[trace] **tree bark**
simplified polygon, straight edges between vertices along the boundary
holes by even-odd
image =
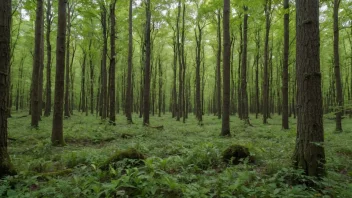
[[[143,111],[143,123],[144,127],[149,125],[150,101],[149,102],[150,96],[150,72],[151,52],[151,43],[150,39],[151,25],[151,15],[150,4],[150,0],[146,0],[146,19],[145,38],[146,56],[145,60],[144,79],[144,90],[143,96],[144,94]]]
[[[336,85],[336,100],[337,104],[336,121],[336,129],[334,129],[338,132],[340,132],[344,129],[342,129],[342,124],[343,104],[343,95],[341,78],[340,67],[339,46],[339,7],[341,0],[334,0],[333,17],[334,42],[333,46],[334,48],[334,70]]]
[[[52,107],[51,100],[51,57],[51,51],[52,49],[50,40],[51,28],[53,15],[51,10],[52,4],[51,5],[51,0],[47,0],[47,5],[46,22],[47,20],[46,32],[47,52],[47,61],[46,80],[46,96],[45,109],[44,116],[48,117],[50,115],[51,111],[51,105]]]
[[[54,107],[53,122],[52,135],[51,140],[53,145],[64,146],[63,129],[63,108],[64,88],[65,80],[64,82],[65,66],[65,59],[66,27],[66,14],[67,0],[59,0],[58,5],[58,28],[57,32],[56,53],[56,71],[55,88]]]
[[[101,73],[101,91],[100,95],[101,113],[101,117],[102,119],[106,119],[107,117],[107,73],[106,69],[107,57],[107,19],[106,20],[107,15],[107,11],[105,5],[101,4],[100,6],[101,10],[101,23],[103,31],[103,50],[102,54]]]
[[[110,58],[109,85],[109,93],[110,101],[109,116],[110,120],[109,120],[114,126],[115,124],[116,119],[115,104],[115,73],[116,61],[115,42],[115,37],[116,31],[115,27],[116,25],[115,12],[116,0],[115,0],[111,3],[110,8],[110,20],[111,24],[110,41],[111,54]]]
[[[217,89],[216,87],[217,95],[217,111],[218,119],[221,119],[221,107],[222,109],[221,102],[221,50],[222,46],[221,41],[222,41],[221,36],[221,19],[220,10],[218,10],[217,17],[217,25],[218,41],[217,60],[217,78],[216,83]],[[224,5],[225,7],[225,4]]]
[[[0,52],[1,56],[0,61],[0,119],[0,178],[6,175],[11,175],[16,173],[11,162],[10,157],[7,150],[7,139],[8,131],[7,133],[8,124],[7,120],[8,116],[8,106],[9,84],[9,80],[10,56],[11,23],[11,0],[1,0],[0,3],[0,20]]]
[[[67,3],[67,11],[68,9],[67,16],[67,30],[66,53],[66,57],[65,84],[64,104],[64,116],[66,117],[70,117],[70,103],[69,98],[70,91],[69,93],[70,79],[70,45],[71,27],[71,11],[72,7],[68,1]]]
[[[130,0],[129,5],[129,40],[128,59],[128,68],[127,81],[127,85],[126,96],[127,100],[125,104],[125,110],[127,121],[129,124],[133,123],[132,116],[132,107],[133,103],[132,96],[132,70],[133,64],[132,60],[133,52],[133,14],[133,0]]]
[[[241,116],[245,123],[250,125],[250,123],[248,113],[248,103],[247,84],[247,50],[248,30],[248,12],[247,14],[248,9],[247,6],[244,6],[244,10],[243,29],[243,44],[241,72],[241,99],[242,105],[241,103],[242,109],[242,116]]]
[[[294,158],[294,167],[304,169],[306,175],[313,176],[323,176],[325,172],[325,154],[323,145],[324,141],[323,116],[321,84],[320,61],[319,17],[319,0],[296,0],[296,36],[297,40],[296,51],[296,57],[297,63],[296,67],[297,85],[297,112],[298,116],[297,123],[297,134],[296,145],[293,160]]]
[[[37,0],[36,14],[35,29],[35,39],[34,54],[33,65],[32,80],[31,101],[31,126],[37,128],[39,125],[40,115],[39,108],[39,100],[41,100],[40,96],[39,95],[39,86],[40,70],[42,63],[41,53],[41,49],[42,45],[41,45],[43,34],[43,9],[44,11],[43,4],[43,0]]]
[[[231,53],[230,32],[230,0],[224,0],[223,11],[223,28],[224,44],[223,63],[223,106],[222,125],[221,136],[230,136],[230,65]]]
[[[268,75],[269,55],[269,38],[271,22],[270,16],[271,8],[271,0],[266,0],[265,7],[266,26],[265,35],[264,55],[264,69],[263,88],[263,123],[266,124],[267,124],[267,120],[269,112],[269,79]]]
[[[282,84],[283,84],[282,89],[282,128],[285,129],[289,129],[289,118],[288,120],[289,115],[288,110],[289,106],[288,99],[288,87],[289,89],[288,81],[289,76],[288,72],[289,62],[289,0],[284,0],[284,8],[285,12],[284,17],[284,52],[283,63]]]

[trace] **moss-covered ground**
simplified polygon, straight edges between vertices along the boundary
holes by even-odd
[[[38,130],[29,128],[30,116],[23,117],[27,112],[14,112],[13,117],[9,119],[9,154],[19,175],[3,178],[0,182],[0,197],[164,197],[192,197],[196,198],[207,197],[352,197],[352,119],[343,119],[344,133],[334,133],[334,120],[324,119],[327,176],[320,180],[303,176],[300,170],[291,169],[291,159],[295,143],[295,119],[290,119],[291,130],[281,130],[281,116],[273,116],[268,125],[263,125],[261,119],[251,119],[253,127],[244,125],[237,117],[231,117],[231,138],[220,138],[221,120],[211,115],[204,116],[204,126],[199,126],[193,115],[184,123],[176,121],[168,114],[161,117],[151,116],[151,126],[165,125],[163,130],[143,127],[140,118],[134,117],[135,124],[127,126],[125,116],[118,116],[116,126],[109,125],[108,121],[101,121],[99,117],[85,115],[78,112],[64,121],[64,135],[67,146],[61,147],[52,147],[50,141],[52,122],[52,117],[43,117]],[[233,144],[247,146],[256,163],[250,163],[246,160],[238,165],[226,165],[222,159],[222,152]],[[122,151],[132,151],[139,151],[146,158],[141,164],[138,160],[120,158],[106,166],[107,161]],[[307,181],[314,183],[314,187],[306,186]]]

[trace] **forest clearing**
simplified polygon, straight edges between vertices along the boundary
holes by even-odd
[[[213,197],[352,197],[352,0],[131,0],[0,0],[0,197],[166,197]]]

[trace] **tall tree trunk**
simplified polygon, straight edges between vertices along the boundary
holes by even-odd
[[[101,117],[102,119],[106,119],[107,117],[107,102],[106,104],[107,98],[107,73],[106,69],[107,57],[107,19],[107,11],[105,5],[101,4],[100,6],[101,10],[101,21],[103,32],[103,50],[102,54],[101,73],[101,92],[100,96],[101,112]]]
[[[150,101],[149,102],[150,96],[150,71],[151,51],[151,43],[150,39],[151,25],[151,15],[150,4],[150,0],[146,0],[146,19],[145,38],[145,42],[146,54],[144,73],[144,90],[143,96],[144,94],[143,111],[143,123],[144,127],[149,125]]]
[[[221,119],[221,98],[221,51],[222,45],[221,40],[222,42],[221,35],[221,17],[220,10],[218,10],[217,17],[217,28],[218,40],[217,59],[217,79],[216,83],[217,89],[216,87],[217,95],[217,111],[218,119]],[[224,2],[225,4],[225,1]]]
[[[231,53],[230,32],[230,0],[224,0],[223,15],[223,29],[224,43],[223,64],[223,105],[222,126],[221,135],[224,136],[230,136],[230,113],[229,115],[230,107],[230,63]]]
[[[129,40],[128,59],[128,64],[127,83],[126,98],[128,99],[125,104],[125,110],[127,121],[129,124],[133,123],[132,116],[132,110],[133,100],[131,100],[133,92],[132,89],[132,70],[133,64],[132,60],[133,52],[133,14],[133,0],[130,0],[129,5]]]
[[[36,14],[35,29],[35,41],[34,54],[33,65],[32,80],[31,101],[31,126],[37,128],[39,125],[40,115],[39,108],[39,100],[41,100],[40,96],[39,95],[39,87],[40,69],[42,65],[41,50],[42,45],[41,45],[43,34],[43,23],[42,25],[44,15],[43,14],[43,0],[37,0]]]
[[[90,39],[89,44],[89,57],[90,61],[89,59],[90,71],[90,113],[93,114],[94,112],[94,71],[93,58],[93,54],[91,50],[92,44],[92,39]]]
[[[111,24],[110,41],[111,52],[110,61],[109,81],[109,87],[110,107],[110,114],[109,119],[110,117],[110,123],[114,123],[112,124],[115,125],[116,118],[115,113],[116,115],[115,108],[115,68],[116,62],[115,43],[115,33],[116,35],[115,25],[116,21],[115,16],[115,10],[116,0],[113,0],[113,1],[110,6],[110,20]]]
[[[258,115],[260,111],[260,99],[259,82],[259,68],[260,50],[260,31],[261,30],[257,29],[256,34],[256,50],[257,50],[255,59],[256,63],[255,76],[255,86],[256,108],[256,120],[258,117]]]
[[[0,20],[0,52],[1,56],[0,61],[0,119],[0,178],[6,175],[11,175],[16,173],[11,162],[10,157],[7,150],[7,134],[8,125],[7,121],[8,115],[8,107],[9,83],[10,56],[11,21],[11,0],[1,0],[0,3]]]
[[[324,163],[325,165],[325,155],[323,143],[324,141],[323,116],[322,101],[321,82],[319,45],[320,47],[319,32],[319,0],[296,0],[296,35],[297,41],[296,52],[297,68],[296,72],[297,80],[297,112],[298,116],[297,125],[297,134],[296,145],[293,159],[294,159],[294,167],[303,169],[306,175],[313,176],[323,176],[325,172]]]
[[[179,0],[178,3],[178,13],[176,26],[177,32],[177,46],[179,65],[179,88],[178,96],[177,115],[177,121],[180,121],[181,116],[182,118],[183,107],[182,102],[183,98],[182,91],[182,78],[183,74],[182,69],[183,71],[182,62],[182,56],[181,49],[180,32],[180,27],[179,22],[180,24],[181,8],[181,0]]]
[[[288,120],[289,115],[288,110],[289,106],[288,97],[288,92],[289,84],[288,86],[289,76],[288,72],[289,62],[289,0],[284,0],[283,4],[284,4],[285,13],[284,18],[284,48],[283,67],[282,81],[283,86],[282,89],[282,128],[285,129],[289,129],[289,118]]]
[[[195,72],[196,78],[196,106],[195,104],[196,110],[196,116],[198,120],[198,124],[202,125],[202,113],[201,94],[201,88],[200,84],[201,84],[200,74],[201,60],[202,40],[202,32],[203,30],[199,23],[201,22],[197,21],[197,27],[195,28],[196,48],[196,74]]]
[[[52,135],[51,140],[53,145],[57,145],[64,146],[63,129],[63,108],[64,88],[65,80],[64,82],[65,66],[65,44],[66,36],[65,38],[66,30],[66,8],[67,0],[59,0],[58,5],[58,28],[57,32],[56,53],[56,69],[55,90],[54,105],[53,122]]]
[[[248,103],[247,84],[247,50],[248,30],[248,12],[247,14],[248,9],[247,6],[244,6],[244,10],[243,29],[243,48],[242,55],[241,82],[241,99],[242,105],[241,103],[242,109],[242,116],[241,116],[245,123],[250,125],[250,123],[248,113]]]
[[[269,78],[268,74],[269,60],[269,38],[271,22],[270,16],[271,12],[271,0],[266,0],[265,7],[266,26],[265,31],[265,36],[264,55],[264,69],[263,88],[263,106],[262,104],[263,110],[263,123],[267,125],[267,120],[269,112]]]
[[[159,87],[158,88],[158,117],[161,117],[162,108],[163,98],[163,73],[161,59],[159,54],[159,62],[158,67],[159,65],[158,71],[159,71],[158,75],[159,73],[158,83]]]
[[[86,75],[86,60],[87,52],[83,49],[82,48],[83,52],[83,61],[82,66],[81,83],[81,100],[80,98],[81,102],[79,110],[80,109],[82,109],[82,113],[83,112],[87,111],[86,106],[86,84],[85,86],[86,79],[85,81]]]
[[[334,69],[336,85],[336,90],[337,96],[336,101],[338,106],[336,114],[336,131],[340,132],[344,129],[342,129],[342,124],[343,104],[343,97],[342,86],[340,68],[339,46],[339,7],[341,0],[334,0],[333,17],[334,43]]]
[[[66,117],[70,117],[70,112],[69,108],[70,108],[69,98],[70,91],[69,93],[70,81],[70,45],[71,27],[71,11],[72,7],[68,1],[67,4],[67,30],[66,53],[66,57],[65,84],[64,104],[64,116]]]
[[[51,1],[52,0],[47,0],[47,8],[46,19],[47,23],[46,30],[47,58],[46,80],[46,96],[45,109],[44,116],[48,117],[50,115],[51,111],[51,105],[52,107],[51,100],[51,55],[51,43],[50,41],[51,27],[53,16],[51,9],[52,6]]]

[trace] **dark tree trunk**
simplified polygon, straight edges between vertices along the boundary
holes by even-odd
[[[198,20],[197,22],[197,26],[195,30],[196,46],[196,74],[195,72],[196,78],[196,97],[195,95],[196,101],[195,107],[196,109],[196,116],[200,125],[202,125],[202,112],[201,93],[201,87],[200,68],[202,63],[201,59],[202,41],[203,28],[200,25]]]
[[[116,118],[115,105],[115,68],[116,62],[115,43],[115,35],[116,33],[115,26],[116,21],[115,16],[115,10],[116,0],[115,0],[111,3],[110,8],[110,21],[111,25],[110,40],[111,53],[110,60],[109,82],[109,93],[110,101],[109,116],[110,120],[109,121],[115,125]]]
[[[100,6],[101,10],[101,23],[103,31],[103,50],[102,54],[101,73],[101,91],[100,95],[101,113],[101,117],[102,119],[106,119],[107,117],[107,73],[106,69],[107,57],[107,19],[107,11],[105,5],[101,4]]]
[[[70,105],[69,101],[70,95],[69,97],[70,91],[69,93],[70,81],[70,45],[71,27],[71,9],[73,9],[73,8],[68,1],[67,4],[67,30],[66,53],[66,57],[65,84],[64,104],[64,116],[66,117],[70,117]]]
[[[92,57],[93,55],[91,50],[93,49],[91,49],[92,43],[92,39],[90,39],[89,44],[89,54],[90,58],[89,56],[90,61],[89,59],[90,71],[90,113],[93,114],[94,112],[94,72],[93,57]]]
[[[133,0],[130,0],[129,7],[129,40],[128,59],[128,66],[127,81],[127,85],[126,96],[127,100],[125,104],[125,110],[127,121],[129,124],[133,123],[132,116],[132,107],[133,103],[132,96],[132,70],[133,64],[132,60],[133,52],[133,21],[132,17],[133,11]]]
[[[271,22],[270,16],[271,8],[271,0],[266,0],[265,7],[266,25],[265,32],[265,36],[264,55],[264,68],[263,87],[263,106],[262,104],[263,112],[263,123],[266,124],[267,124],[267,120],[269,112],[269,78],[268,74],[269,60],[269,38]]]
[[[150,96],[150,72],[151,52],[151,43],[150,39],[151,25],[151,15],[150,4],[150,0],[146,0],[146,18],[145,39],[145,43],[146,53],[144,73],[144,90],[143,96],[144,94],[143,109],[143,125],[147,127],[150,123],[149,122],[150,100],[149,102]]]
[[[83,49],[82,48],[83,52],[83,61],[82,66],[81,83],[81,100],[80,98],[81,102],[79,110],[80,108],[82,111],[83,112],[87,111],[86,106],[86,84],[85,86],[86,79],[85,81],[86,75],[86,60],[87,52]]]
[[[337,96],[336,100],[337,104],[336,121],[336,131],[340,132],[344,129],[342,129],[342,124],[343,104],[343,95],[341,78],[340,67],[339,46],[339,7],[341,0],[334,0],[333,17],[334,43],[334,69],[336,85],[336,92]]]
[[[31,126],[37,128],[39,125],[40,115],[39,108],[39,100],[41,100],[41,98],[39,94],[39,88],[40,69],[42,65],[41,50],[42,45],[41,45],[43,34],[43,16],[44,18],[43,12],[44,8],[43,7],[43,0],[37,0],[36,14],[35,29],[35,43],[34,52],[33,67],[32,80],[31,101]]]
[[[65,38],[66,28],[66,8],[67,0],[59,0],[58,5],[58,28],[57,32],[56,53],[56,69],[55,90],[54,105],[53,122],[52,135],[51,140],[53,145],[57,145],[64,146],[63,129],[63,108],[64,88],[65,80],[64,82],[65,68],[65,44],[66,36]]]
[[[216,83],[217,89],[216,87],[217,97],[217,111],[218,119],[221,119],[221,113],[222,115],[221,108],[221,86],[221,57],[222,45],[221,40],[222,42],[221,35],[221,17],[220,10],[218,10],[217,17],[217,32],[218,40],[217,59],[217,79]],[[225,0],[224,0],[224,4],[225,2]]]
[[[223,64],[223,106],[222,125],[221,136],[230,136],[230,112],[229,114],[230,108],[230,65],[231,53],[230,32],[230,0],[224,0],[223,15],[223,29],[224,43]]]
[[[241,71],[241,99],[242,105],[241,103],[242,111],[242,116],[241,116],[245,123],[246,124],[250,124],[248,113],[248,103],[247,84],[247,50],[248,30],[248,12],[247,14],[248,9],[245,5],[244,7],[244,11],[243,34],[243,45]]]
[[[159,65],[158,72],[159,70],[158,86],[159,84],[158,89],[158,117],[161,117],[162,108],[163,98],[163,73],[161,59],[159,55],[159,60],[158,67]]]
[[[289,0],[284,0],[284,7],[285,11],[284,20],[284,55],[283,60],[282,85],[283,83],[282,92],[282,128],[285,129],[289,129],[288,108],[289,108],[288,97],[288,89],[289,87],[288,82],[289,78],[288,74],[289,60]]]
[[[51,55],[51,45],[50,38],[51,30],[51,26],[53,18],[53,15],[51,9],[51,0],[47,0],[47,5],[46,22],[47,20],[46,32],[47,52],[47,61],[46,80],[46,96],[45,109],[44,116],[48,117],[50,115],[51,111],[51,105],[52,107],[51,100]]]
[[[297,67],[296,71],[297,81],[297,112],[298,116],[297,125],[297,134],[296,145],[294,155],[294,167],[303,169],[306,175],[313,176],[323,176],[325,172],[325,155],[323,143],[324,141],[323,117],[321,84],[320,61],[319,47],[320,45],[319,34],[319,0],[296,0],[296,36],[297,40],[296,53]]]
[[[10,175],[15,174],[7,149],[7,131],[8,125],[7,121],[8,115],[8,108],[9,82],[10,55],[10,42],[11,36],[10,32],[11,26],[11,0],[1,0],[0,3],[0,20],[0,52],[1,56],[0,61],[0,119],[0,178],[6,175]]]
[[[182,51],[180,37],[180,25],[181,7],[181,0],[179,0],[178,5],[178,12],[176,28],[177,30],[177,47],[179,67],[179,88],[178,96],[177,115],[177,121],[180,121],[181,116],[182,118],[183,107],[182,100],[183,102],[182,83],[183,70],[182,63]]]
[[[260,31],[259,28],[256,32],[256,50],[257,50],[255,59],[256,63],[255,78],[255,86],[256,108],[256,119],[257,119],[260,112],[260,98],[259,81],[259,68],[260,50]]]

